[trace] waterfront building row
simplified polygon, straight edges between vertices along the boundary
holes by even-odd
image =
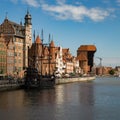
[[[38,72],[42,75],[46,75],[50,74],[50,75],[54,74],[58,75],[74,73],[74,72],[76,73],[80,73],[79,60],[78,62],[77,57],[73,57],[70,52],[69,48],[64,48],[64,49],[61,47],[55,46],[54,42],[52,39],[48,45],[45,45],[42,41],[40,37],[41,36],[37,36],[36,40],[35,41],[32,45],[30,49],[28,51],[29,61],[28,59],[29,63],[29,67],[36,68],[37,68]]]
[[[96,51],[96,47],[93,45],[83,45],[78,48],[76,57],[72,56],[72,55],[69,48],[63,48],[60,46],[55,46],[54,42],[52,39],[47,45],[43,43],[43,40],[39,37],[41,36],[34,37],[34,41],[32,44],[32,21],[31,23],[32,18],[31,15],[28,10],[24,18],[24,26],[21,21],[19,24],[9,20],[6,15],[6,17],[3,22],[0,26],[0,74],[11,75],[18,75],[22,76],[26,67],[30,67],[37,68],[39,73],[39,74],[43,75],[50,74],[58,74],[56,75],[75,73],[83,73],[87,74],[87,73],[92,71],[94,54]]]

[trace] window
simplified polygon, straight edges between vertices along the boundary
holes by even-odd
[[[17,53],[15,51],[15,56],[17,56]]]
[[[19,53],[20,58],[21,57],[21,53]]]
[[[17,63],[17,60],[15,58],[15,63]]]
[[[19,63],[21,63],[21,60],[19,60]]]

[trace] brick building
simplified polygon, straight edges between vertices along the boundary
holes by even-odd
[[[56,49],[53,41],[50,42],[49,45],[44,45],[42,42],[42,41],[38,35],[35,41],[32,45],[30,49],[28,51],[29,67],[36,68],[37,68],[38,71],[40,75],[47,75],[51,74],[50,75],[54,73],[55,69],[55,64],[56,64],[55,60],[56,62],[55,57],[56,52],[55,49]]]
[[[37,68],[38,71],[40,75],[46,75],[50,74],[51,75],[56,73],[57,74],[63,75],[61,74],[65,73],[70,73],[77,72],[78,74],[79,70],[79,64],[77,59],[71,55],[69,48],[64,48],[55,46],[53,39],[48,45],[43,44],[41,39],[40,36],[37,36],[34,43],[33,43],[31,47],[28,51],[28,55],[29,67],[36,68]]]
[[[28,47],[31,47],[32,43],[32,25],[31,20],[32,18],[28,11],[27,10],[27,14],[26,14],[24,19],[25,19],[24,25],[23,26],[21,21],[20,24],[16,23],[11,21],[6,17],[3,22],[0,26],[0,46],[4,45],[3,46],[5,47],[0,47],[0,70],[2,74],[11,75],[18,74],[23,71],[24,68],[28,66]],[[3,53],[4,51],[4,55]]]
[[[77,53],[77,58],[79,61],[79,65],[82,70],[83,70],[83,73],[86,73],[87,75],[87,73],[92,71],[93,63],[94,53],[96,52],[96,48],[95,45],[82,45],[78,48]]]

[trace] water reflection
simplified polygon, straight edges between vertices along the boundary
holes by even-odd
[[[120,80],[112,79],[107,79],[109,78],[105,79],[98,79],[93,82],[65,84],[56,86],[54,89],[44,90],[21,90],[6,92],[0,92],[0,119],[3,120],[56,120],[119,120],[120,118],[119,116],[120,112],[120,93],[119,95],[120,89]]]
[[[80,95],[80,103],[86,105],[94,105],[94,101],[95,103],[94,98],[94,86],[92,82],[88,82],[86,83],[82,83],[80,86],[79,95],[80,93],[79,97]]]
[[[10,92],[4,92],[2,93],[1,91],[0,96],[0,108],[2,109],[6,108],[7,109],[15,107],[19,108],[23,107],[24,97],[24,92],[22,91],[12,91]]]
[[[63,104],[64,102],[64,96],[65,98],[64,90],[64,86],[62,85],[60,85],[56,87],[55,91],[56,97],[55,95],[56,99],[56,104]]]

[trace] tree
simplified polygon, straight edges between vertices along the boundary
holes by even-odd
[[[0,71],[0,74],[4,74],[2,73],[4,72],[2,68]]]
[[[110,75],[114,75],[115,73],[115,72],[112,68],[109,72]]]

